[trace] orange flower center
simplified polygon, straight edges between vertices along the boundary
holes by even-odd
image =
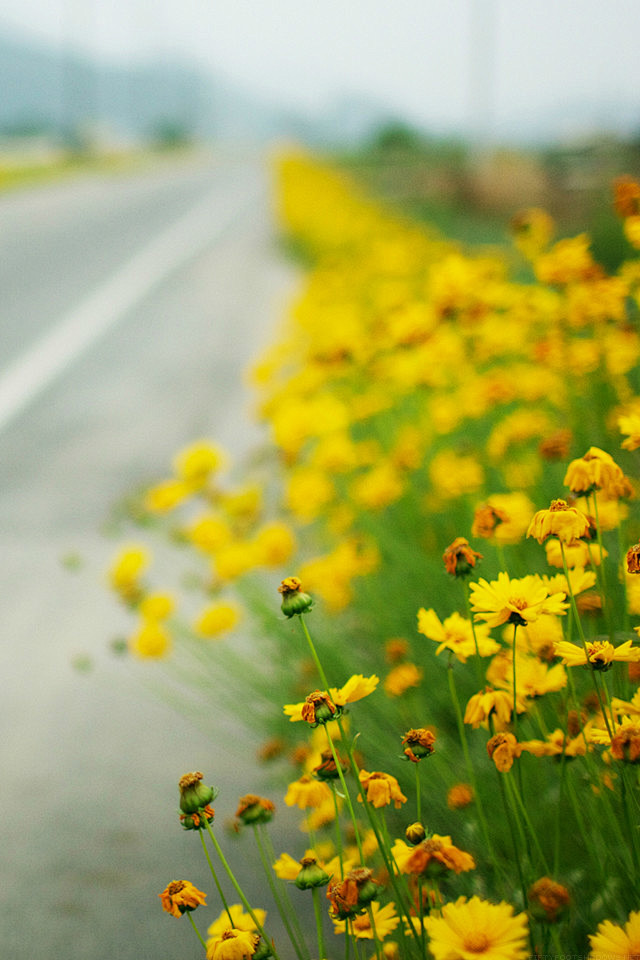
[[[561,499],[556,499],[551,502],[549,510],[554,512],[559,511],[564,511],[569,509],[567,502]]]
[[[486,935],[481,932],[472,932],[465,937],[464,944],[465,949],[471,952],[478,953],[484,952],[489,945],[489,941]]]
[[[172,881],[168,886],[166,892],[171,896],[175,895],[184,889],[185,885],[184,881]]]
[[[528,605],[526,600],[522,598],[509,598],[509,606],[514,607],[518,610],[522,610],[526,609]]]

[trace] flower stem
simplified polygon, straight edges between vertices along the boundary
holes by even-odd
[[[205,941],[199,931],[192,916],[191,911],[187,911],[187,915],[192,926],[205,951],[207,950],[207,945]]]
[[[271,945],[273,957],[277,960],[280,960],[274,946],[269,941],[262,925],[254,912],[227,861],[216,837],[208,821],[205,818],[205,825],[211,841],[222,864],[243,905],[251,917],[258,931],[266,943]]]
[[[232,928],[234,926],[234,922],[228,904],[206,846],[203,831],[199,830],[200,837],[204,853],[214,880],[219,895],[222,902]]]
[[[309,954],[307,950],[302,948],[290,922],[276,884],[274,880],[273,873],[267,858],[260,832],[260,827],[265,825],[253,824],[254,835],[267,881],[277,908],[292,945],[299,960],[308,960]],[[292,914],[295,918],[295,913],[290,902],[289,904]]]
[[[316,922],[319,956],[320,960],[326,957],[326,952],[324,942],[324,938],[321,907],[319,897],[319,891],[318,887],[312,887],[312,893]]]

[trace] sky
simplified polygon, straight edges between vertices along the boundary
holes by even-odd
[[[378,103],[420,125],[441,128],[493,128],[495,134],[519,118],[564,111],[567,126],[583,124],[582,108],[596,103],[603,120],[637,104],[640,128],[640,0],[322,0],[19,0],[0,0],[0,26],[124,63],[159,55],[187,60],[221,74],[248,90],[298,110],[317,111],[345,93]]]

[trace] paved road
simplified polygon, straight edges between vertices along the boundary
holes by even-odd
[[[139,482],[161,475],[177,445],[210,434],[239,454],[259,438],[247,415],[241,369],[267,339],[293,283],[290,269],[278,258],[269,222],[265,168],[259,159],[214,157],[161,165],[133,174],[90,176],[0,198],[0,420],[4,387],[11,371],[40,369],[47,386],[17,394],[5,390],[5,422],[0,426],[0,528],[3,541],[2,644],[0,645],[0,956],[8,960],[169,960],[201,955],[185,920],[181,924],[161,914],[157,894],[171,878],[188,877],[210,890],[194,838],[175,826],[176,778],[190,768],[204,771],[233,796],[221,807],[232,810],[238,795],[260,787],[249,761],[244,770],[230,747],[230,725],[214,715],[209,736],[143,694],[135,678],[107,653],[107,640],[129,623],[103,589],[103,571],[113,547],[99,534],[109,504]],[[91,297],[121,294],[120,306],[107,310],[93,342],[84,346],[67,330],[68,343],[58,355],[50,343],[45,355],[50,364],[37,368],[38,348],[52,331],[84,314]],[[173,270],[168,246],[192,223],[191,248],[175,254]],[[95,669],[81,676],[71,665],[77,654],[91,654]],[[72,550],[85,558],[75,574],[63,568],[60,558]],[[126,285],[127,264],[134,259],[140,284]],[[207,205],[211,221],[209,236],[197,212]]]

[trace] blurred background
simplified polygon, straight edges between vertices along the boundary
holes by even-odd
[[[3,541],[1,685],[0,951],[2,956],[136,960],[199,956],[196,939],[160,911],[157,895],[170,880],[185,876],[206,889],[191,837],[176,826],[177,779],[194,768],[222,787],[221,809],[232,815],[239,794],[274,789],[254,761],[259,735],[218,712],[212,690],[210,723],[198,729],[143,688],[154,674],[114,659],[108,645],[131,627],[104,585],[114,545],[103,535],[113,505],[130,490],[166,474],[174,451],[197,437],[214,437],[241,459],[262,439],[253,423],[243,370],[269,340],[298,280],[280,248],[271,214],[270,150],[292,141],[329,154],[390,202],[467,243],[501,241],[517,209],[534,204],[548,207],[565,232],[590,230],[597,258],[613,269],[623,256],[621,232],[610,211],[610,181],[615,174],[640,172],[640,6],[634,1],[414,0],[288,0],[223,2],[152,0],[0,0],[0,527]],[[301,847],[284,810],[276,819],[277,849]],[[245,863],[243,880],[251,887],[253,870]]]

